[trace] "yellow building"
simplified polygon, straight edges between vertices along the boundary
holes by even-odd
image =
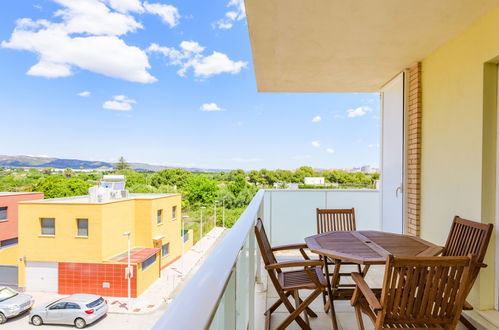
[[[131,262],[133,267],[132,284],[132,297],[138,296],[151,284],[160,277],[161,269],[179,258],[182,250],[183,238],[181,231],[181,196],[177,194],[129,194],[125,191],[97,188],[102,191],[91,191],[89,196],[61,198],[24,202],[19,204],[19,286],[34,291],[47,291],[68,294],[79,292],[94,293],[106,296],[127,296],[127,280],[126,275],[128,244],[128,237],[123,233],[130,232]],[[193,242],[192,233],[187,232],[184,249],[190,248]]]

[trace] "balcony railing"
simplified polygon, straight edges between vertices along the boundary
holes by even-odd
[[[320,189],[318,190],[260,190],[256,195],[234,226],[218,245],[156,324],[154,329],[254,329],[255,313],[254,314],[255,287],[261,278],[260,257],[253,233],[253,226],[257,218],[262,218],[272,245],[303,242],[304,237],[314,234],[316,230],[315,215],[315,208],[348,208],[355,207],[358,228],[375,230],[380,228],[379,190],[368,190]]]

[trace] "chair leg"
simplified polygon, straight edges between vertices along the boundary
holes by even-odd
[[[283,303],[281,299],[278,299],[272,306],[267,309],[266,313],[268,312],[272,313]],[[285,296],[288,297],[293,292],[289,291],[285,293]]]
[[[298,308],[302,302],[302,301],[299,295],[299,291],[297,290],[293,292],[293,294],[295,301],[295,307]],[[310,325],[307,310],[306,311],[307,306],[304,310],[303,314],[305,321],[306,322],[309,327]]]
[[[360,309],[360,306],[355,306],[355,312],[357,320],[357,322],[359,330],[365,330],[364,325],[362,317],[362,313]]]
[[[317,317],[319,316],[309,307],[305,307],[307,308],[305,309],[308,315],[308,316],[316,318]],[[303,301],[303,299],[302,301],[300,297],[300,303],[304,302]]]
[[[288,298],[289,295],[287,295],[279,293],[279,295],[281,299],[283,304],[284,304],[288,311],[291,315],[296,312],[296,310],[291,303]],[[290,322],[294,319],[300,326],[302,329],[306,329],[309,330],[310,328],[307,324],[301,317],[298,313]]]
[[[298,322],[299,319],[301,319],[299,315],[317,296],[319,296],[322,291],[322,288],[318,288],[320,289],[317,289],[313,292],[285,319],[276,329],[277,330],[283,330],[294,320]],[[311,330],[311,329],[306,323],[304,327],[299,323],[302,329],[307,330]]]
[[[477,330],[477,328],[461,314],[459,320],[467,329],[472,330]]]

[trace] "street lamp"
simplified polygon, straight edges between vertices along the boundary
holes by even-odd
[[[131,308],[131,276],[132,276],[130,255],[131,253],[131,232],[124,232],[123,235],[128,237],[127,238],[128,242],[127,261],[128,265],[127,266],[127,270],[126,275],[127,273],[128,287],[128,308],[132,309]]]
[[[222,202],[222,220],[223,228],[225,228],[225,201],[226,197],[223,197]]]
[[[186,215],[183,215],[182,218],[181,222],[182,234],[182,252],[181,261],[182,275],[184,275],[184,247],[185,243],[184,238],[185,233],[184,232],[184,219],[186,219],[190,217]]]
[[[214,203],[214,229],[216,226],[217,215],[216,210],[216,206],[218,202],[218,200],[215,200]]]
[[[200,213],[200,240],[202,239],[203,235],[203,209],[206,209],[206,207],[202,206],[200,208],[201,215]]]

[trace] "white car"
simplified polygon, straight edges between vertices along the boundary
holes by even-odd
[[[12,318],[24,312],[32,307],[34,301],[31,295],[19,293],[19,292],[13,289],[4,286],[0,286],[0,324],[5,323],[8,318]]]
[[[73,294],[73,295],[63,298],[42,306],[33,309],[30,313],[29,322],[37,326],[44,324],[60,324],[73,325],[80,329],[96,321],[107,314],[108,308],[107,301],[100,296],[91,294]]]

